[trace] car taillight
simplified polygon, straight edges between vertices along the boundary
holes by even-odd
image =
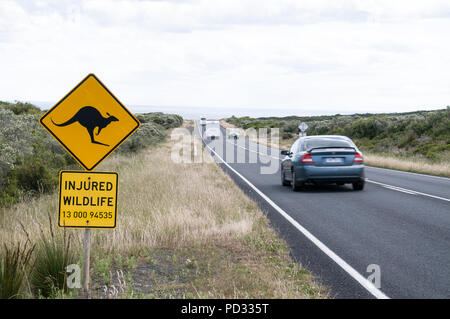
[[[303,156],[301,159],[301,163],[313,163],[313,160],[310,153],[309,152],[304,155]]]
[[[362,163],[364,162],[363,158],[359,152],[356,152],[353,162],[358,163]]]

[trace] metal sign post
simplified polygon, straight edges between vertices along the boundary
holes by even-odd
[[[86,228],[84,232],[84,259],[83,284],[83,288],[88,297],[89,295],[89,289],[90,275],[89,277],[90,271],[90,231],[92,231],[88,228]]]

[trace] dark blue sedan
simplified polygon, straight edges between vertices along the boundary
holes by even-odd
[[[354,143],[350,138],[343,136],[332,135],[330,136],[308,136],[297,139],[289,151],[281,151],[281,155],[286,155],[281,164],[281,181],[284,186],[291,185],[294,191],[301,189],[305,183],[311,183],[315,184],[326,183],[335,183],[338,185],[343,185],[347,183],[351,183],[354,190],[363,190],[365,178],[364,171],[364,162],[362,154]]]

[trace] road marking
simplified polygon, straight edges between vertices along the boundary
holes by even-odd
[[[205,143],[205,146],[211,150],[220,161],[252,188],[259,195],[276,210],[299,231],[319,248],[323,252],[335,262],[354,279],[359,283],[374,296],[379,299],[388,299],[390,298],[386,295],[373,284],[360,274],[352,267],[318,239],[302,226],[268,197],[261,191],[243,176],[222,159],[211,147]]]
[[[437,196],[420,192],[391,185],[366,179],[366,181],[371,183],[376,184],[389,189],[401,192],[407,193],[413,195],[420,195],[428,197],[445,201],[450,202],[450,199]]]
[[[276,159],[281,160],[281,158],[274,156],[266,154],[253,150],[247,148],[243,146],[230,142],[227,139],[226,142],[232,145],[236,145],[236,146],[248,151],[259,154],[264,156],[269,157]],[[261,144],[254,144],[257,145],[259,149],[259,146]],[[270,148],[266,146],[268,149]],[[249,143],[251,143],[250,140]],[[272,147],[271,149],[273,149]]]
[[[405,193],[413,195],[414,195],[416,194],[410,191],[407,191],[407,190],[396,187],[383,186],[386,188],[394,190]]]
[[[437,196],[416,191],[403,188],[396,186],[391,185],[373,181],[372,180],[366,179],[366,181],[371,183],[378,184],[386,188],[397,191],[405,193],[412,195],[420,195],[432,198],[446,201],[450,202],[450,199],[445,198]],[[442,179],[446,180],[450,180],[450,179],[443,177],[428,175],[409,172],[394,170],[396,172],[415,174],[416,175],[428,177]],[[237,146],[249,151],[265,156],[266,156],[281,160],[281,158],[276,157],[258,152],[244,147],[236,144]],[[385,168],[381,168],[369,166],[369,168],[383,169]],[[232,142],[226,141],[228,143],[233,144]],[[260,144],[255,143],[257,144],[254,145],[258,145],[258,149]],[[387,170],[391,170],[389,169],[384,169]],[[268,148],[270,147],[265,146]],[[250,140],[249,143],[251,143]]]
[[[432,178],[445,180],[450,182],[450,178],[446,177],[430,175],[418,173],[404,171],[392,169],[378,167],[365,165],[371,169],[376,169],[383,170],[392,171],[400,173],[408,174],[417,175],[421,177],[427,177]]]

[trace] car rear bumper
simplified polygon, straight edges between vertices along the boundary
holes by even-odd
[[[329,167],[324,167],[309,165],[295,167],[296,177],[297,180],[303,182],[311,181],[316,182],[357,182],[365,180],[364,165],[341,166]]]

